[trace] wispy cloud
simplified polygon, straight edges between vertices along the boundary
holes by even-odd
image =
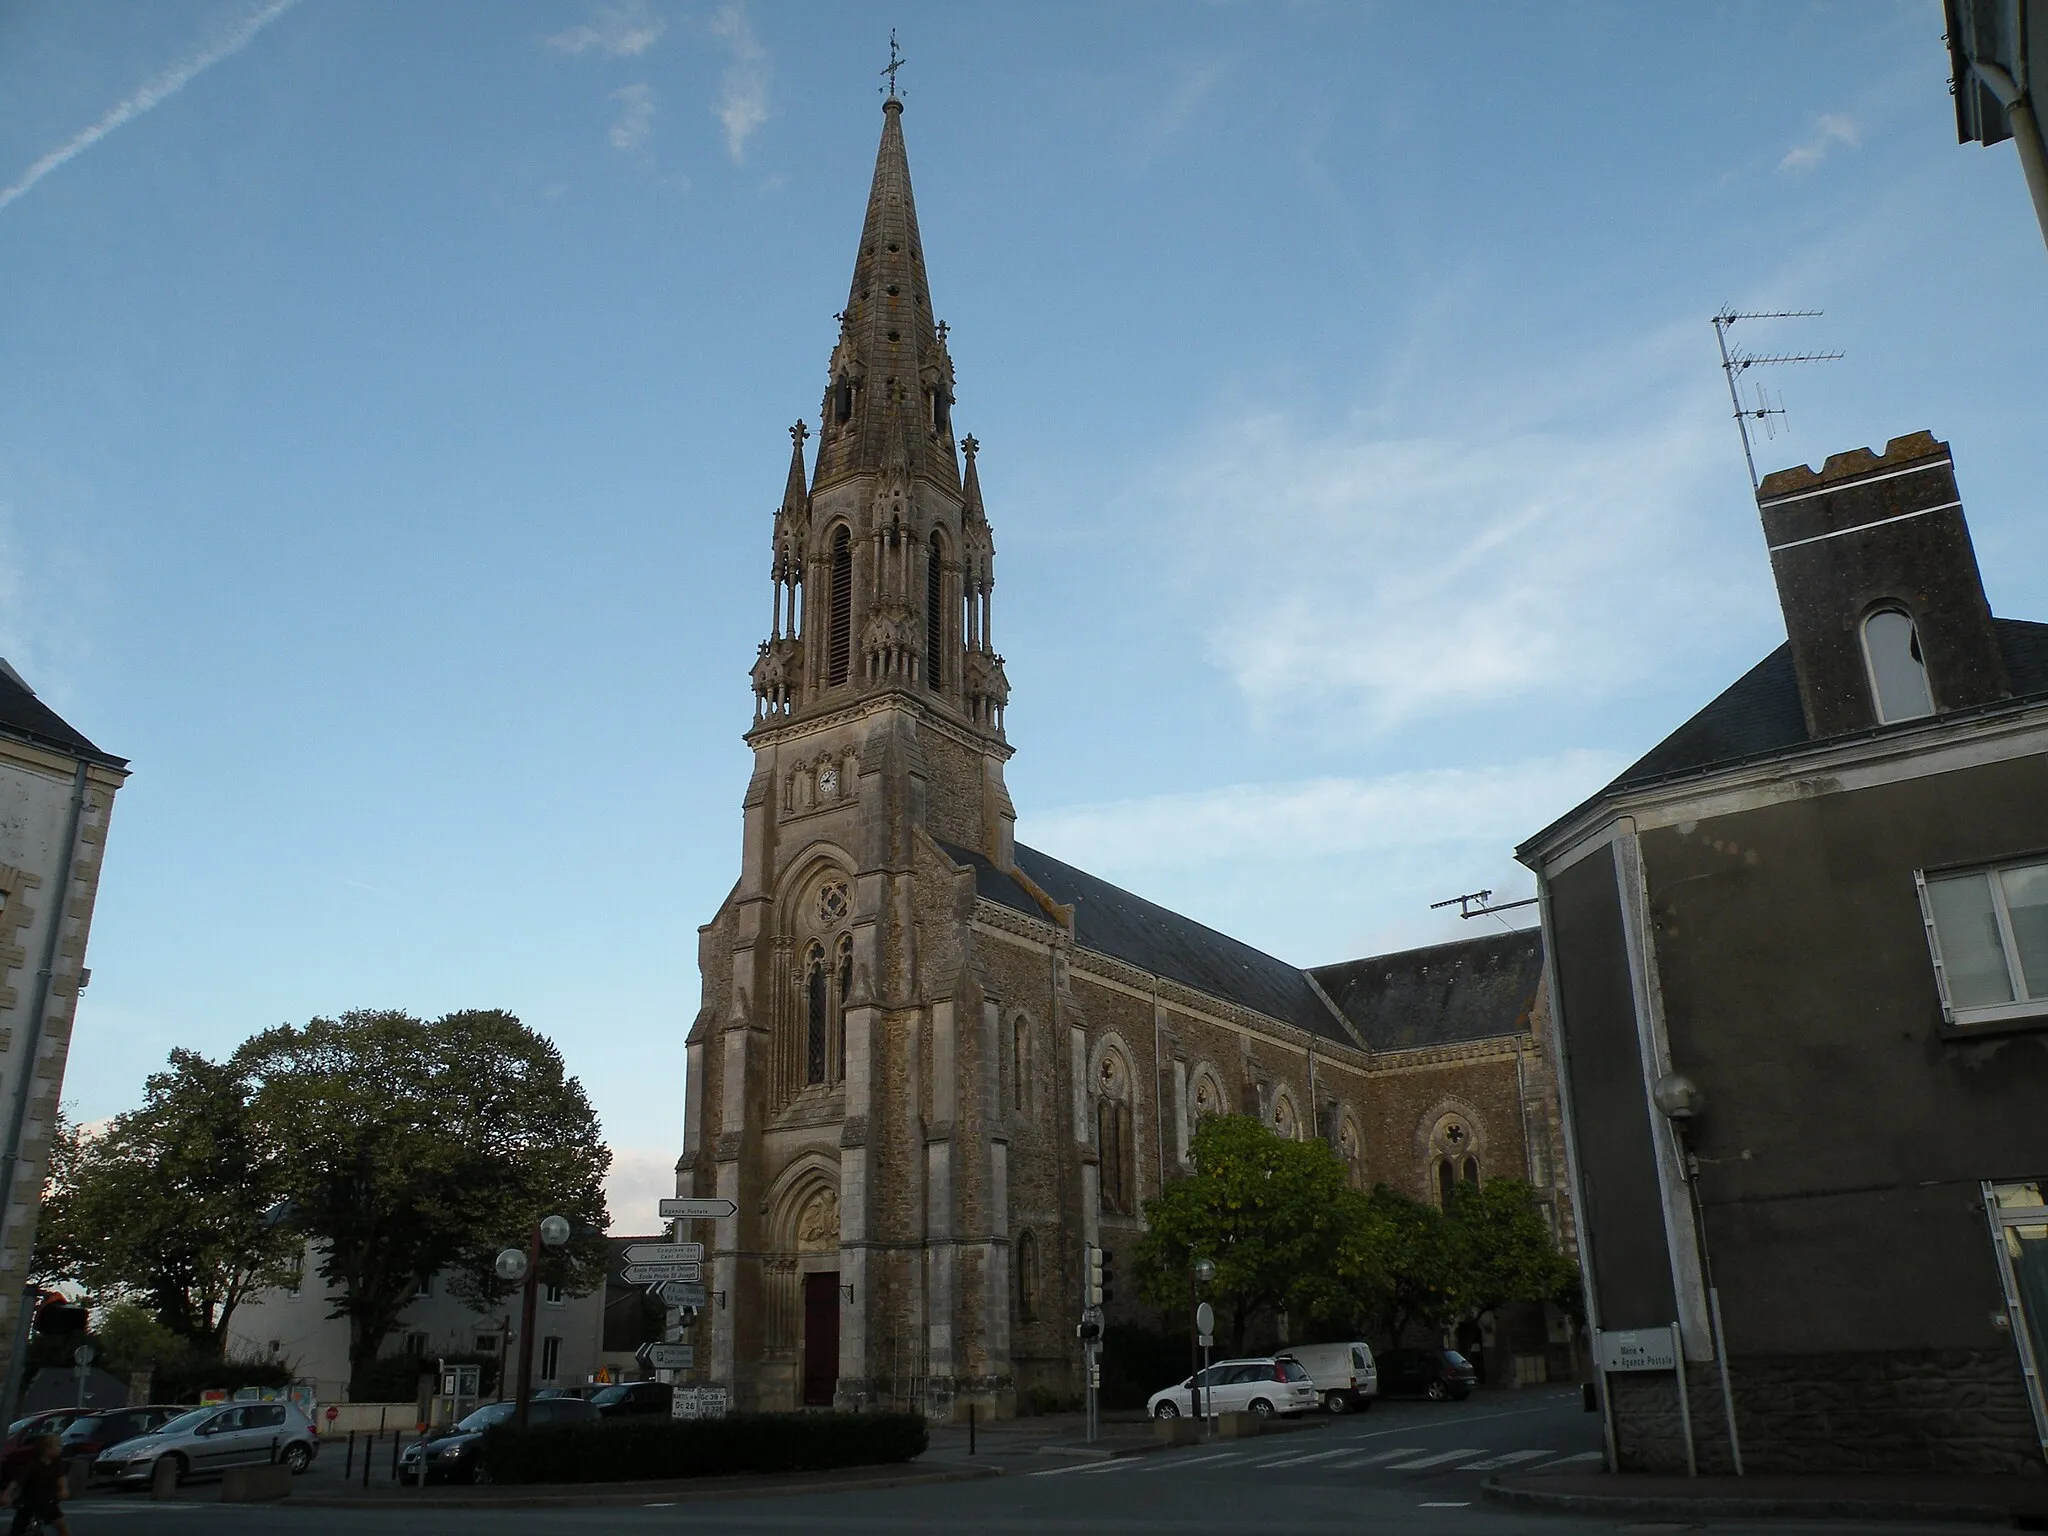
[[[623,151],[629,151],[639,147],[650,137],[655,109],[655,92],[646,82],[626,86],[612,92],[611,99],[621,104],[619,114],[610,130],[609,137],[613,146]]]
[[[1134,140],[1136,165],[1141,170],[1153,161],[1188,128],[1225,74],[1222,62],[1204,60],[1185,63],[1179,66],[1171,83],[1149,114],[1141,118]]]
[[[722,77],[719,98],[712,110],[724,127],[728,152],[735,164],[744,160],[746,140],[768,117],[768,55],[754,35],[741,6],[727,4],[712,16],[709,25],[713,35],[725,40],[731,59]]]
[[[1780,171],[1800,171],[1809,170],[1821,163],[1836,145],[1855,147],[1860,143],[1861,127],[1854,119],[1844,114],[1822,114],[1816,119],[1814,136],[1789,151],[1780,162]]]
[[[674,1195],[676,1187],[675,1163],[678,1149],[613,1146],[612,1161],[605,1183],[605,1196],[614,1235],[647,1235],[660,1231],[663,1225],[656,1214],[659,1200]]]
[[[1727,452],[1709,403],[1684,389],[1663,410],[1602,437],[1478,420],[1448,436],[1393,436],[1360,427],[1319,429],[1283,413],[1253,414],[1209,428],[1169,485],[1169,515],[1196,536],[1178,540],[1193,608],[1207,614],[1209,652],[1261,718],[1338,719],[1373,732],[1551,689],[1588,698],[1654,665],[1638,643],[1643,613],[1661,603],[1707,604],[1716,566],[1692,546],[1700,520],[1680,514],[1717,480]]]
[[[1371,777],[1325,777],[1296,782],[1251,783],[1073,807],[1031,817],[1021,829],[1035,845],[1106,868],[1125,870],[1244,860],[1297,860],[1304,854],[1373,854],[1452,842],[1513,843],[1610,780],[1623,764],[1611,753],[1576,750],[1537,760],[1502,766],[1422,770]]]
[[[17,200],[44,178],[119,128],[174,95],[209,68],[242,50],[263,30],[295,5],[298,0],[272,0],[258,9],[248,13],[207,46],[149,80],[142,87],[72,139],[33,162],[12,185],[0,190],[0,210]]]
[[[625,0],[622,4],[598,6],[587,23],[566,30],[547,39],[548,47],[573,55],[594,51],[615,57],[633,57],[645,53],[659,39],[666,27],[666,22],[653,12],[646,0]]]

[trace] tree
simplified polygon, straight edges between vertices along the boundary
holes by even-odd
[[[277,1282],[298,1240],[279,1228],[272,1212],[281,1191],[277,1158],[264,1149],[248,1104],[249,1083],[237,1064],[213,1062],[194,1051],[175,1050],[166,1069],[147,1079],[144,1103],[91,1134],[60,1121],[52,1146],[50,1181],[38,1233],[36,1259],[38,1274],[75,1281],[91,1291],[141,1299],[161,1324],[205,1354],[219,1356],[235,1307],[252,1292]]]
[[[279,1164],[294,1228],[320,1247],[320,1274],[338,1291],[332,1315],[350,1323],[351,1393],[367,1379],[385,1341],[424,1280],[445,1273],[455,1294],[479,1306],[502,1299],[511,1289],[492,1269],[502,1247],[524,1247],[536,1221],[553,1213],[580,1225],[568,1248],[546,1253],[542,1277],[577,1291],[600,1283],[608,1258],[602,1181],[611,1161],[586,1095],[552,1044],[503,1011],[454,1012],[429,1023],[397,1011],[360,1011],[266,1031],[243,1044],[234,1062],[255,1087],[254,1112],[266,1135],[266,1155]]]
[[[1442,1211],[1381,1184],[1369,1196],[1366,1218],[1378,1242],[1382,1265],[1380,1288],[1366,1301],[1366,1311],[1379,1322],[1388,1345],[1397,1348],[1411,1324],[1439,1331],[1460,1315],[1463,1280],[1460,1255]]]
[[[1575,1265],[1560,1253],[1528,1183],[1501,1177],[1481,1185],[1457,1184],[1451,1192],[1446,1212],[1447,1238],[1459,1272],[1458,1317],[1472,1317],[1514,1302],[1553,1301],[1570,1308],[1579,1275]]]
[[[1148,1230],[1139,1245],[1135,1266],[1141,1294],[1164,1309],[1186,1305],[1190,1268],[1196,1257],[1209,1257],[1218,1271],[1207,1294],[1226,1312],[1233,1349],[1241,1350],[1249,1323],[1260,1311],[1285,1305],[1311,1306],[1334,1267],[1360,1197],[1348,1185],[1344,1166],[1324,1143],[1287,1141],[1249,1116],[1218,1116],[1203,1121],[1192,1141],[1195,1174],[1171,1183],[1144,1207]]]

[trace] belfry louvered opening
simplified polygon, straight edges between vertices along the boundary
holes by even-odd
[[[848,531],[842,526],[835,533],[832,544],[830,588],[830,608],[827,649],[827,686],[838,686],[847,682],[850,672],[852,588],[852,555]]]

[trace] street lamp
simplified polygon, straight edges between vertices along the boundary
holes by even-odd
[[[494,1268],[499,1277],[509,1282],[523,1281],[521,1332],[516,1391],[515,1424],[520,1429],[527,1428],[531,1390],[533,1336],[536,1325],[537,1280],[542,1247],[559,1248],[568,1242],[573,1230],[570,1221],[559,1215],[550,1215],[535,1224],[526,1252],[510,1246],[497,1253]]]
[[[1214,1280],[1215,1264],[1205,1256],[1195,1260],[1190,1269],[1191,1331],[1191,1402],[1198,1424],[1206,1426],[1207,1416],[1203,1411],[1203,1350],[1204,1336],[1210,1333],[1213,1325],[1213,1313],[1205,1326],[1204,1314],[1212,1310],[1199,1300],[1198,1287]]]

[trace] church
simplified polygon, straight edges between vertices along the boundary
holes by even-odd
[[[1007,681],[992,629],[996,552],[971,435],[957,436],[948,328],[935,319],[897,98],[892,91],[815,440],[799,422],[771,541],[772,625],[751,670],[755,703],[738,883],[700,934],[702,1006],[690,1031],[679,1194],[731,1199],[737,1213],[684,1234],[706,1242],[708,1306],[697,1327],[696,1380],[726,1384],[738,1410],[905,1407],[937,1417],[997,1416],[1080,1393],[1081,1254],[1091,1242],[1128,1256],[1143,1231],[1143,1203],[1190,1169],[1190,1134],[1206,1114],[1254,1114],[1283,1137],[1325,1140],[1364,1189],[1382,1183],[1440,1201],[1456,1181],[1512,1176],[1532,1183],[1563,1244],[1573,1247],[1539,934],[1519,931],[1305,971],[1017,842],[1005,778]],[[1569,1373],[1568,1352],[1540,1323],[1479,1340],[1490,1380],[1535,1381]],[[1126,1295],[1110,1318],[1143,1316]]]

